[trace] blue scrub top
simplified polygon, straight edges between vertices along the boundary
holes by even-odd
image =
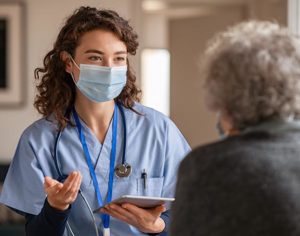
[[[144,115],[139,115],[128,109],[124,109],[127,128],[126,162],[132,166],[132,172],[130,176],[124,178],[114,177],[112,199],[125,195],[141,195],[150,196],[173,197],[176,185],[176,179],[178,167],[181,161],[190,150],[188,143],[175,125],[170,119],[159,112],[140,104],[136,103],[134,109]],[[0,202],[10,207],[29,214],[38,215],[42,208],[46,197],[43,186],[45,175],[57,179],[58,175],[53,158],[54,154],[54,145],[57,133],[57,126],[55,121],[50,119],[41,119],[35,122],[24,131],[21,137],[15,154],[6,177],[0,197]],[[62,174],[68,174],[73,171],[80,171],[83,177],[81,189],[93,211],[98,208],[98,204],[93,184],[78,135],[77,126],[68,125],[62,133],[58,147],[58,161]],[[81,119],[83,130],[95,170],[104,202],[107,196],[112,135],[112,126],[110,125],[103,144],[101,144],[91,130],[90,130]],[[95,235],[92,217],[82,198],[79,194],[72,206],[68,221],[75,235]],[[146,235],[134,227],[111,217],[110,225],[111,235]],[[119,114],[118,125],[118,132],[116,165],[122,163],[123,139],[123,128],[121,114]],[[94,214],[99,230],[99,235],[103,234],[100,214]],[[144,169],[147,173],[147,187],[145,190],[141,176]],[[64,235],[68,235],[67,228]]]

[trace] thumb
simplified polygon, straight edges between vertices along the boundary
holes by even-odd
[[[165,210],[166,212],[166,207],[163,205],[159,205],[161,206],[158,206],[154,208],[153,209],[152,211],[154,215],[156,215],[158,218]]]
[[[47,176],[44,178],[44,187],[47,188],[51,187],[58,183],[59,182]]]

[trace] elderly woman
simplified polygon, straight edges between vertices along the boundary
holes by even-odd
[[[285,236],[300,235],[300,76],[300,40],[285,29],[273,23],[251,21],[239,24],[216,36],[209,45],[204,58],[203,71],[205,82],[206,100],[209,108],[219,114],[219,127],[223,137],[220,141],[200,147],[191,152],[180,166],[176,195],[176,201],[173,207],[173,220],[171,226],[171,236],[178,236],[203,236]]]

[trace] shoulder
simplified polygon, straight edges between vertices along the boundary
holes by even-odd
[[[57,131],[57,125],[55,121],[54,121],[52,117],[48,117],[50,118],[42,118],[35,121],[24,130],[21,136],[21,139],[25,139],[30,140],[34,139],[35,141],[39,140],[41,141],[46,137],[53,136]]]
[[[200,173],[209,175],[213,175],[213,171],[217,170],[226,172],[230,172],[234,165],[240,166],[244,164],[248,158],[251,153],[251,151],[249,155],[249,149],[254,150],[253,146],[249,143],[249,145],[246,143],[243,136],[237,136],[233,137],[230,137],[223,140],[220,140],[194,148],[181,163],[180,170],[181,175],[186,176],[191,175],[191,178],[202,175]]]
[[[162,113],[154,109],[143,105],[139,103],[135,103],[134,107],[133,108],[141,114],[145,119],[152,120],[164,121],[168,122],[170,121],[169,117],[168,117]]]
[[[298,145],[293,145],[293,141],[289,139],[289,143],[285,141],[285,137],[263,132],[255,132],[234,136],[205,145],[200,146],[196,148],[183,160],[180,172],[194,174],[200,177],[200,172],[209,175],[213,175],[214,171],[230,176],[236,174],[234,170],[242,170],[243,175],[255,176],[263,172],[271,172],[286,162],[285,160],[289,159],[291,163],[300,162],[298,153],[300,152],[300,148],[296,147]],[[191,168],[195,169],[195,171],[187,171]]]
[[[245,156],[252,156],[256,152],[262,151],[262,147],[267,146],[265,147],[267,150],[270,136],[262,133],[252,133],[250,134],[243,134],[232,136],[206,144],[194,148],[192,152],[188,156],[186,162],[202,161],[223,160],[232,159],[236,157]],[[201,160],[197,159],[200,158]]]
[[[162,113],[152,108],[143,105],[139,103],[135,103],[133,109],[139,113],[136,113],[128,109],[126,109],[128,114],[131,118],[131,122],[136,122],[136,124],[141,124],[142,122],[144,126],[146,126],[154,128],[154,127],[158,128],[167,129],[171,127],[176,127],[172,120],[168,117]]]

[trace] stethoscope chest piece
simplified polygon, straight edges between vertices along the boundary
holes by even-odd
[[[115,174],[119,177],[127,177],[131,174],[132,168],[129,164],[120,164],[116,166],[115,170]]]

